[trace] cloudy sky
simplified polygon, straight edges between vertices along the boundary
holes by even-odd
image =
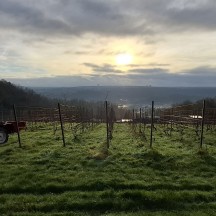
[[[108,85],[141,85],[164,86],[216,86],[216,0],[210,0],[79,0],[0,0],[0,78],[12,81],[18,84],[29,86],[63,86]]]

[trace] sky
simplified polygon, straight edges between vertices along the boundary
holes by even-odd
[[[77,86],[114,85],[157,86],[197,86],[216,87],[216,0],[210,0],[78,0],[0,0],[0,78],[25,86],[52,87]]]

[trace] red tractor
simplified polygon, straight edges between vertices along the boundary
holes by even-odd
[[[8,121],[6,122],[0,122],[0,144],[3,144],[7,142],[8,140],[9,134],[17,133],[17,132],[21,130],[26,129],[26,122],[18,122],[18,129],[17,127],[17,123],[14,121]]]

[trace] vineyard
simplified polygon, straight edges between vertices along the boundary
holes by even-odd
[[[2,122],[7,121],[15,121],[18,129],[18,122],[25,122],[28,124],[26,129],[31,131],[40,130],[41,128],[52,127],[54,137],[58,130],[61,130],[61,137],[64,147],[66,146],[65,133],[69,133],[71,136],[70,140],[76,140],[79,134],[81,134],[95,127],[96,125],[104,123],[106,124],[106,132],[103,137],[106,137],[106,145],[108,149],[113,136],[112,134],[114,123],[122,123],[126,121],[131,127],[133,134],[140,135],[146,142],[149,137],[149,146],[152,148],[155,133],[157,133],[157,128],[162,128],[165,136],[171,137],[173,133],[178,133],[181,142],[182,141],[187,130],[191,130],[191,136],[194,137],[194,141],[199,142],[199,148],[203,148],[204,138],[204,134],[214,134],[216,131],[216,109],[206,107],[205,101],[203,101],[203,106],[199,107],[194,104],[185,105],[162,109],[154,107],[154,103],[153,101],[151,107],[147,107],[136,110],[129,111],[124,109],[116,111],[111,104],[105,100],[104,107],[97,107],[95,111],[92,107],[78,107],[59,104],[57,108],[35,107],[15,107],[15,104],[12,110],[2,111]],[[116,112],[121,112],[121,118],[123,113],[127,112],[127,119],[117,119]],[[19,147],[21,147],[21,140],[19,131],[17,128]],[[147,137],[146,132],[146,128],[150,128],[150,136]]]
[[[26,129],[17,134],[10,135],[8,143],[0,146],[0,161],[1,165],[0,176],[0,215],[215,215],[216,207],[216,180],[215,176],[216,168],[216,118],[214,109],[209,109],[204,102],[202,107],[198,107],[193,104],[165,109],[157,108],[153,102],[149,107],[131,110],[125,115],[125,110],[115,110],[111,104],[106,102],[97,109],[70,106],[59,104],[56,108],[34,107],[14,107],[10,110],[5,111],[2,115],[2,120],[23,121],[27,123]],[[127,119],[118,118],[126,115]]]

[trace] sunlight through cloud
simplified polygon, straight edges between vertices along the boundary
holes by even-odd
[[[127,53],[121,53],[117,55],[116,55],[115,59],[116,57],[116,64],[119,65],[127,65],[132,63],[133,58],[131,54]]]

